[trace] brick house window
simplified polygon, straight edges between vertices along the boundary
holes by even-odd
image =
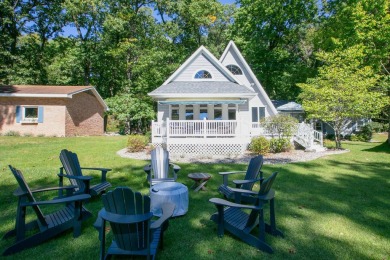
[[[16,122],[19,123],[43,123],[43,106],[17,106],[16,109]]]

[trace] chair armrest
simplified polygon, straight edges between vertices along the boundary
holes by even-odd
[[[94,178],[90,176],[78,176],[70,175],[62,174],[58,174],[59,177],[65,177],[71,179],[77,179],[83,181],[87,180],[91,180]]]
[[[172,216],[175,208],[175,205],[172,203],[165,203],[163,204],[162,205],[162,216],[157,220],[151,224],[150,228],[153,229],[159,228],[160,226]]]
[[[108,168],[104,168],[88,167],[80,167],[80,169],[90,170],[94,170],[101,171],[101,182],[106,182],[106,176],[107,172],[113,170]]]
[[[71,190],[77,187],[73,186],[66,186],[64,187],[54,187],[42,188],[31,190],[32,193],[45,192],[49,191],[62,190]],[[26,192],[24,192],[19,188],[14,191],[13,195],[18,196],[24,195],[28,193]]]
[[[144,166],[144,168],[143,168],[146,173],[149,174],[150,174],[152,168],[151,164]]]
[[[260,208],[255,206],[240,204],[231,202],[223,199],[217,198],[212,198],[208,201],[216,205],[226,206],[230,207],[239,208],[255,210],[259,210]]]
[[[242,173],[246,173],[246,171],[233,171],[229,172],[219,172],[220,175],[226,175],[233,174]]]
[[[81,167],[81,169],[92,170],[96,170],[100,171],[105,172],[111,171],[113,169],[107,168],[103,168],[89,167]]]
[[[240,186],[243,184],[252,183],[263,180],[261,179],[252,179],[250,180],[233,180],[233,183]]]
[[[256,195],[259,193],[257,192],[248,190],[237,188],[233,188],[229,187],[230,189],[231,190],[236,193],[245,194],[252,195]]]
[[[223,178],[223,184],[226,186],[228,186],[228,176],[231,174],[244,173],[247,171],[233,171],[229,172],[219,172],[220,176],[221,174]]]
[[[177,171],[181,170],[181,167],[175,164],[171,163],[170,162],[170,166],[172,166],[174,170],[174,171],[179,172]]]
[[[46,205],[50,205],[63,203],[67,203],[71,202],[87,200],[91,198],[91,196],[87,194],[83,194],[79,195],[61,198],[48,201],[39,201],[22,203],[19,205],[23,206],[27,206]]]

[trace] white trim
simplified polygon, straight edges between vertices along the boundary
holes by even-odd
[[[231,98],[233,97],[238,98],[236,97],[245,98],[251,98],[257,95],[256,93],[234,93],[220,94],[216,93],[212,94],[192,93],[186,94],[177,94],[168,93],[164,94],[149,94],[151,97],[156,98],[209,98],[207,99],[214,98]]]
[[[76,91],[66,94],[31,94],[5,93],[0,93],[0,97],[23,97],[42,98],[72,98],[74,94],[75,95],[86,91],[91,90],[97,99],[98,101],[103,107],[105,111],[108,111],[109,109],[100,95],[95,88],[96,87],[90,87],[88,88],[87,88]]]
[[[171,82],[175,78],[194,60],[199,55],[204,54],[210,61],[213,65],[220,69],[225,76],[232,82],[234,82],[240,85],[244,85],[224,66],[219,62],[217,58],[202,45],[202,46],[198,48],[198,50],[193,53],[166,81],[161,85],[166,85]]]
[[[250,76],[254,81],[255,84],[259,90],[261,95],[264,97],[267,103],[271,110],[274,114],[278,114],[278,112],[269,98],[269,97],[265,91],[261,84],[257,78],[254,74],[250,67],[233,41],[229,41],[229,43],[225,49],[219,61],[221,64],[224,59],[229,51],[229,50],[231,46],[234,52],[235,52],[242,63],[244,67],[248,72]]]

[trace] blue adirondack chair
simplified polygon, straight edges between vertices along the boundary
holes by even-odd
[[[99,168],[81,167],[78,158],[77,154],[67,150],[63,149],[60,153],[60,160],[63,166],[60,167],[59,180],[59,186],[62,187],[63,185],[63,177],[68,178],[71,184],[71,185],[75,186],[75,194],[89,193],[92,196],[96,196],[104,192],[112,185],[107,181],[106,176],[108,171],[111,171],[111,169],[105,168]],[[90,176],[84,176],[82,170],[95,170],[101,172],[101,178],[99,183],[91,185],[91,180],[94,178]]]
[[[255,200],[252,194],[243,192],[244,193],[238,193],[235,191],[252,191],[254,184],[257,182],[261,183],[263,180],[263,173],[261,170],[263,163],[263,155],[258,155],[258,156],[251,158],[247,170],[245,171],[220,172],[219,174],[223,177],[223,184],[219,186],[219,191],[223,194],[225,198],[230,200],[234,199],[236,203],[244,202],[253,204]],[[235,174],[239,174],[241,173],[245,173],[244,179],[232,180],[236,187],[230,187],[229,185],[228,176]]]
[[[104,207],[99,213],[98,219],[95,223],[95,227],[99,230],[99,237],[101,240],[101,259],[109,257],[113,255],[131,255],[135,256],[140,255],[147,256],[148,259],[155,258],[159,244],[162,246],[163,233],[168,224],[168,219],[172,216],[174,209],[174,204],[163,204],[163,216],[156,221],[152,221],[153,214],[150,210],[150,197],[134,191],[126,187],[119,187],[102,195]],[[106,222],[107,220],[110,224],[114,239],[107,251],[107,256],[105,253],[105,229]]]
[[[273,253],[273,249],[265,242],[265,231],[276,236],[283,236],[282,232],[276,228],[275,214],[274,209],[274,203],[275,191],[271,187],[276,177],[277,173],[275,172],[268,178],[264,180],[258,193],[254,204],[252,205],[234,203],[220,198],[213,198],[208,200],[216,206],[218,211],[210,217],[211,219],[218,224],[218,235],[222,237],[225,229],[248,244],[259,249],[269,253]],[[270,224],[266,224],[264,221],[264,217],[263,208],[265,203],[270,202]],[[259,230],[257,235],[251,234],[251,233],[257,226]],[[245,192],[253,193],[252,191],[240,191]],[[250,210],[249,214],[244,210]]]
[[[177,174],[181,168],[177,165],[173,164],[169,162],[169,152],[161,147],[157,147],[151,151],[151,164],[144,166],[144,170],[147,174],[147,179],[151,185],[151,186],[161,182],[174,182],[177,178]]]
[[[18,203],[15,228],[4,235],[4,239],[16,236],[16,240],[14,244],[6,249],[3,253],[4,256],[9,255],[40,244],[49,239],[52,238],[65,231],[73,228],[73,236],[78,237],[81,233],[81,222],[90,217],[91,213],[82,206],[82,202],[87,200],[92,196],[84,194],[45,201],[37,201],[33,194],[40,192],[54,191],[60,189],[73,191],[74,187],[66,187],[60,188],[58,187],[35,190],[31,190],[25,181],[22,172],[11,166],[9,166],[20,187],[13,194],[18,197]],[[44,215],[40,207],[41,206],[55,205],[56,204],[64,204],[64,207],[50,214]],[[26,221],[27,208],[32,208],[36,215],[36,219],[28,223]],[[31,234],[33,229],[38,229],[38,233]]]

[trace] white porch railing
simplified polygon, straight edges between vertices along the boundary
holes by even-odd
[[[192,120],[191,121],[185,120],[168,120],[164,122],[158,122],[152,121],[152,136],[155,137],[202,137],[229,136],[236,136],[242,133],[237,120]]]
[[[276,131],[267,131],[262,127],[260,123],[253,123],[249,125],[236,120],[168,120],[161,122],[152,121],[152,142],[155,143],[162,142],[166,143],[173,138],[205,138],[211,137],[232,138],[242,138],[249,141],[251,137],[260,135],[272,137],[276,135]],[[294,140],[306,148],[312,147],[316,140],[322,147],[323,143],[323,137],[322,133],[314,130],[310,124],[300,123],[298,126],[297,133],[293,136]],[[205,139],[202,143],[208,142]],[[195,142],[201,142],[199,140]]]

